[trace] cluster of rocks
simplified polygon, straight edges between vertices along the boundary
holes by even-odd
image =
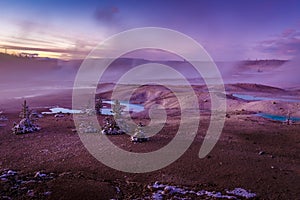
[[[40,188],[40,184],[42,184],[46,182],[55,178],[57,176],[53,173],[43,173],[39,171],[34,174],[24,175],[22,175],[13,170],[8,169],[1,172],[0,177],[0,199],[10,200],[11,199],[18,198],[16,197],[23,199],[33,199],[31,198],[40,199],[44,199],[48,196],[51,195],[51,191],[47,191],[46,189],[42,190]]]
[[[31,133],[37,131],[39,131],[41,128],[37,125],[35,123],[36,119],[40,116],[35,112],[33,112],[29,110],[29,108],[26,103],[26,100],[25,100],[22,106],[22,112],[21,110],[20,117],[21,119],[19,123],[14,123],[12,130],[14,134],[20,134]]]

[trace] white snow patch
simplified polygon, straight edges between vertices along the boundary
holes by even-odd
[[[244,189],[240,188],[235,188],[234,190],[230,191],[226,191],[226,195],[225,192],[209,191],[204,190],[196,191],[190,190],[186,188],[182,188],[180,187],[162,184],[158,182],[156,182],[152,185],[148,185],[148,188],[155,191],[152,194],[152,199],[159,200],[164,199],[162,198],[166,195],[174,197],[176,197],[176,199],[186,199],[176,196],[177,195],[185,196],[189,195],[202,196],[225,199],[238,199],[238,197],[251,198],[256,197],[256,193],[251,193]]]
[[[163,199],[163,195],[161,194],[162,192],[162,190],[160,190],[155,193],[153,193],[152,198],[154,200],[162,200]]]
[[[36,178],[37,177],[43,178],[47,176],[46,174],[39,172],[37,172],[34,177]]]
[[[12,170],[8,170],[7,174],[10,175],[14,176],[15,174],[16,176],[17,172]]]
[[[78,114],[83,112],[80,110],[75,110],[59,107],[57,107],[55,108],[48,109],[52,112],[42,112],[42,114],[55,114],[60,113],[69,114],[67,113],[72,114]]]
[[[255,195],[257,194],[249,192],[246,190],[242,188],[235,188],[234,190],[230,191],[225,191],[229,194],[233,194],[237,196],[243,197],[249,199],[247,198],[252,198],[257,196]]]

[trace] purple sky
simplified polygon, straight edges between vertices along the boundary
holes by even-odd
[[[120,0],[100,1],[61,1],[56,0],[48,1],[29,0],[25,1],[9,0],[11,1],[0,1],[0,51],[5,51],[5,47],[9,53],[29,52],[33,53],[37,52],[42,56],[56,57],[65,59],[84,58],[92,48],[104,39],[115,33],[132,28],[154,26],[174,29],[190,36],[200,43],[215,60],[269,59],[291,59],[300,54],[300,1],[295,0],[285,1],[262,0],[252,1],[229,0],[225,1],[195,1],[191,0],[183,1],[173,1],[169,0],[159,1]]]

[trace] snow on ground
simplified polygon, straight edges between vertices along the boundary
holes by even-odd
[[[232,190],[228,190],[220,192],[214,191],[207,191],[205,190],[195,191],[185,187],[183,188],[181,187],[168,185],[159,183],[160,182],[156,182],[152,185],[148,185],[148,188],[152,191],[153,191],[151,198],[155,200],[161,200],[165,197],[177,199],[191,199],[194,197],[209,197],[225,199],[237,199],[242,197],[248,199],[250,199],[256,197],[256,194],[246,190],[242,188],[236,188]]]
[[[69,114],[67,113],[74,114],[78,114],[83,112],[79,110],[75,110],[59,107],[54,108],[48,109],[51,111],[49,112],[42,112],[42,114],[53,114],[62,113]]]

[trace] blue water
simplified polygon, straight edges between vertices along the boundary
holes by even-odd
[[[135,104],[129,103],[126,101],[120,101],[120,105],[125,107],[124,110],[126,112],[139,112],[144,111],[144,106],[139,104]],[[112,115],[111,111],[113,110],[110,108],[102,108],[101,111],[102,114],[108,115]],[[106,100],[104,101],[103,102],[103,103],[107,103],[111,105],[115,104],[113,103],[115,102],[110,100]]]
[[[270,100],[277,100],[287,102],[300,102],[300,99],[294,99],[290,97],[291,98],[286,97],[282,98],[284,97],[279,98],[273,97],[275,98],[269,97],[261,97],[249,95],[243,94],[232,94],[232,96],[245,100],[251,101],[255,101]]]
[[[52,108],[51,107],[50,112],[42,112],[42,114],[52,114],[63,113],[67,114],[68,113],[73,114],[77,114],[82,112],[79,110],[73,110],[65,108],[57,107],[56,108]]]
[[[262,117],[264,118],[273,120],[283,122],[287,121],[288,117],[286,116],[279,115],[275,115],[264,113],[258,113],[254,115]],[[300,121],[300,118],[298,117],[291,117],[290,120],[294,122]]]
[[[127,112],[140,112],[144,110],[144,106],[142,105],[136,104],[132,104],[125,101],[120,101],[120,105],[124,106],[124,111]],[[82,111],[80,110],[75,110],[59,107],[55,107],[57,108],[52,108],[51,107],[50,112],[42,112],[42,114],[50,114],[65,113],[75,114],[82,113]],[[102,114],[108,115],[112,115],[112,109],[110,108],[102,108],[101,111]],[[109,100],[105,100],[104,103],[107,103],[113,106],[114,102]]]

